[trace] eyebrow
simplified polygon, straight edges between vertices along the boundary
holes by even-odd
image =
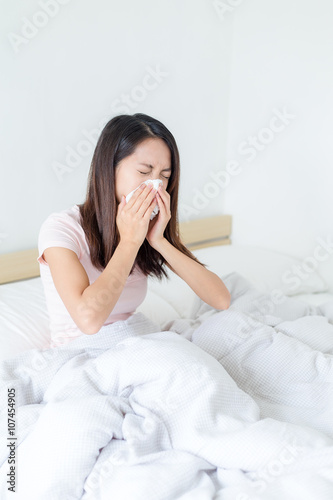
[[[154,167],[152,165],[140,162],[139,164],[147,167],[153,169]],[[167,167],[167,168],[162,169],[162,171],[170,171],[172,170],[171,167]]]

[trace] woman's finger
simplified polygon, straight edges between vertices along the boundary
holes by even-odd
[[[170,216],[170,196],[168,192],[161,190],[163,189],[159,189],[157,193],[158,196],[160,201],[159,206],[160,208],[164,209],[165,213],[168,213]]]
[[[151,194],[151,192],[153,187],[150,183],[149,185],[143,185],[145,186],[143,190],[139,189],[140,192],[136,199],[134,201],[133,206],[132,204],[133,209],[137,212],[139,212],[140,208],[142,205],[148,198]]]
[[[153,198],[150,205],[148,207],[146,211],[143,215],[143,218],[148,219],[150,219],[150,217],[154,210],[156,205],[156,202],[154,198]]]
[[[118,213],[122,213],[121,212],[126,204],[126,197],[123,195],[122,194],[121,201],[118,206]]]
[[[160,211],[165,212],[165,206],[163,200],[160,195],[159,192],[157,192],[156,197],[158,203],[159,209]]]
[[[164,203],[168,204],[169,199],[170,201],[170,196],[168,192],[161,187],[159,187],[158,190],[158,192],[162,199]]]
[[[150,208],[151,206],[152,205],[154,209],[154,207],[156,203],[155,196],[156,196],[156,192],[155,189],[151,189],[146,198],[142,201],[140,206],[137,211],[137,213],[143,217]]]
[[[136,201],[142,193],[146,192],[147,193],[150,191],[145,189],[147,187],[143,182],[143,184],[139,186],[139,187],[133,194],[130,199],[127,203],[128,208],[132,208],[134,205]]]

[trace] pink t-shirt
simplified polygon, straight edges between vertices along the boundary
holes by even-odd
[[[58,213],[52,213],[43,223],[40,229],[38,241],[38,247],[39,255],[37,260],[40,264],[40,270],[50,321],[51,347],[63,345],[84,334],[77,326],[71,317],[55,288],[48,264],[43,258],[43,252],[50,247],[63,247],[74,251],[88,276],[91,285],[101,273],[91,262],[89,249],[83,229],[80,223],[80,213],[78,205],[74,205],[73,207]],[[127,280],[124,288],[114,308],[104,324],[104,326],[119,320],[125,320],[134,313],[136,309],[143,301],[147,292],[147,278],[137,266]]]

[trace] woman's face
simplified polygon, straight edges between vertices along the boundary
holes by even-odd
[[[168,181],[171,175],[171,154],[169,148],[163,140],[158,138],[149,138],[140,143],[136,148],[133,154],[125,158],[117,165],[115,174],[116,180],[116,199],[120,204],[122,195],[126,196],[143,182],[149,179],[158,179],[162,180],[164,189],[167,189]]]

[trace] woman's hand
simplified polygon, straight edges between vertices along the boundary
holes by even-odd
[[[151,221],[150,220],[149,229],[146,237],[149,243],[153,248],[157,247],[160,242],[164,239],[164,231],[171,217],[170,206],[170,196],[168,192],[160,185],[156,194],[156,198],[159,208],[159,212],[157,216]]]
[[[134,243],[139,247],[141,246],[147,234],[151,215],[155,206],[155,200],[156,191],[151,183],[147,185],[143,184],[133,195],[130,200],[126,204],[126,197],[123,195],[121,202],[118,206],[116,221],[120,236],[120,241],[127,243]]]

